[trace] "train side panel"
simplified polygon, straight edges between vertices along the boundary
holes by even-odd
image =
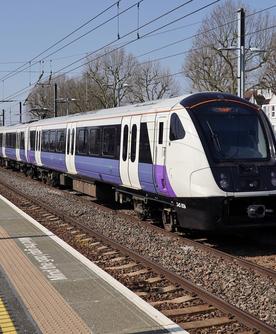
[[[121,118],[114,118],[105,120],[82,122],[77,123],[76,130],[76,140],[74,144],[74,166],[78,175],[84,177],[89,178],[92,180],[100,181],[116,185],[120,185],[122,184],[120,176],[119,163],[119,149],[121,133]]]

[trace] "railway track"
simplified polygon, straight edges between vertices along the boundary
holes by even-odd
[[[192,240],[194,239],[187,237],[185,233],[175,233],[169,232],[165,230],[160,226],[139,220],[135,215],[129,214],[124,212],[130,210],[119,210],[117,211],[103,204],[100,204],[93,202],[93,205],[98,207],[105,211],[114,213],[115,212],[119,215],[126,219],[130,220],[134,223],[138,222],[144,224],[147,228],[158,232],[175,239],[185,243],[189,247],[194,247],[199,248],[211,254],[230,262],[235,262],[244,268],[252,270],[260,274],[270,277],[276,281],[276,271],[270,268],[271,267],[266,267],[248,259],[241,257],[234,256],[227,252],[216,248],[215,244],[210,244],[210,240],[204,238]],[[242,237],[239,237],[241,242],[243,241]]]
[[[21,192],[6,184],[2,185],[2,194],[24,211],[44,225],[57,235],[62,238],[141,297],[158,309],[182,327],[192,333],[259,333],[276,333],[275,329],[262,321],[215,296],[187,280],[155,263],[147,258],[136,253],[97,232],[69,216],[62,214],[51,206]],[[262,268],[258,268],[254,264],[242,261],[244,265],[248,266],[253,270],[257,270],[261,273],[275,278],[275,272]],[[228,261],[237,261],[235,257],[228,256]],[[195,242],[187,239],[188,244],[195,246]],[[221,251],[219,256],[226,256]],[[205,244],[199,246],[206,248]],[[4,186],[7,190],[4,194]]]
[[[186,237],[184,233],[174,233],[168,232],[156,225],[148,224],[147,227],[155,231],[160,231],[158,232],[171,237],[171,238],[175,238],[180,240],[185,243],[189,246],[199,248],[211,254],[230,262],[235,262],[244,268],[252,270],[260,274],[271,277],[272,279],[276,280],[276,271],[268,267],[258,264],[258,262],[251,261],[247,259],[240,257],[235,256],[216,248],[212,243],[210,246],[210,240],[204,238],[199,240]],[[131,216],[127,216],[124,212],[122,215],[127,217],[137,223],[138,219]],[[275,259],[276,261],[276,256]]]

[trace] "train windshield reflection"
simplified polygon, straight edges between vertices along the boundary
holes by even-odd
[[[268,156],[268,148],[265,136],[257,110],[242,106],[242,105],[218,102],[212,103],[196,108],[195,114],[199,122],[213,154],[216,160],[236,160],[259,159],[266,159]]]

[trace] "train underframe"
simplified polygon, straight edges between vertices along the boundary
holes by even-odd
[[[236,197],[176,198],[168,198],[149,193],[145,193],[96,181],[94,182],[88,179],[76,177],[60,172],[4,158],[0,158],[0,165],[9,168],[22,172],[28,177],[39,180],[51,186],[62,186],[90,196],[95,197],[102,202],[115,203],[132,206],[137,215],[143,220],[149,219],[162,222],[163,227],[168,231],[172,231],[184,229],[189,230],[212,231],[231,231],[239,229],[276,226],[276,195]]]

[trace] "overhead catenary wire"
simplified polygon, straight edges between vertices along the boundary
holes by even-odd
[[[186,28],[195,25],[202,23],[201,19],[200,21],[196,21],[191,23],[170,29],[156,33],[151,34],[143,38],[146,38],[153,37],[172,32]],[[83,52],[81,53],[72,55],[57,57],[51,59],[50,61],[60,60],[72,58],[80,56],[86,55],[89,53],[87,52]],[[247,14],[247,18],[266,11],[276,8],[276,5],[273,5],[257,11],[250,14]],[[0,66],[2,64],[9,64],[26,63],[26,61],[20,61],[14,62],[16,61],[12,62],[0,62]],[[8,70],[6,71],[0,71],[4,73],[15,72],[15,70]],[[227,23],[228,24],[233,23],[238,21],[238,18]],[[137,7],[139,7],[140,0],[137,4]],[[220,27],[222,26],[217,26],[219,27],[214,28],[214,30]],[[194,35],[192,36],[198,36],[196,35],[198,34]],[[139,18],[137,21],[139,22]],[[136,25],[139,26],[139,24]],[[139,30],[138,27],[137,30]],[[204,34],[206,33],[205,31]],[[137,56],[138,57],[141,55]]]
[[[234,19],[231,19],[231,21],[227,22],[226,23],[213,28],[203,32],[197,33],[191,36],[172,42],[165,45],[161,47],[150,50],[145,53],[138,55],[137,58],[142,57],[149,54],[154,52],[159,51],[168,47],[173,46],[180,43],[188,40],[195,37],[203,35],[228,25],[238,22],[238,18]],[[250,17],[265,11],[272,10],[270,9],[276,8],[276,5],[274,5],[261,10],[259,10],[257,11],[247,15],[247,17]],[[160,34],[165,33],[169,31],[176,31],[174,30],[181,28],[179,27],[173,29],[157,33]],[[151,33],[148,37],[154,36],[156,34],[151,35]],[[184,27],[186,26],[181,26]]]
[[[5,99],[9,99],[14,98],[21,95],[21,94],[26,92],[31,88],[27,86],[11,95],[5,98]],[[184,71],[180,71],[175,73],[170,74],[160,77],[158,79],[166,77],[179,75],[184,73]],[[251,34],[266,30],[275,28],[276,26],[276,25],[272,25],[272,26],[262,29],[256,31],[248,34]],[[205,46],[197,49],[201,49],[203,48],[207,46]],[[189,50],[188,50],[184,52],[189,52]],[[232,59],[235,60],[236,58]],[[65,74],[64,72],[63,74]]]
[[[38,54],[38,55],[27,61],[22,65],[13,71],[17,71],[19,70],[23,67],[27,65],[35,60],[54,47],[65,40],[66,39],[74,34],[93,21],[108,11],[113,7],[116,6],[116,3],[113,3],[113,4],[109,6],[93,17],[84,23],[80,26],[75,29],[71,32],[67,34],[67,35],[60,39],[49,47],[44,50]],[[8,78],[5,76],[1,78],[0,79],[0,80],[4,80]],[[121,1],[123,0],[119,0],[119,2]]]
[[[215,3],[222,1],[220,0],[216,0],[212,2],[193,11],[185,15],[170,22],[143,35],[143,37],[146,36],[154,31],[155,32],[180,20],[196,13],[214,4]],[[12,95],[10,95],[15,97],[29,90],[29,87],[26,87],[18,91]],[[167,14],[168,12],[166,12],[166,13],[159,16],[159,17],[152,20],[148,22],[141,27],[143,27],[153,22]],[[66,72],[63,72],[62,75],[69,73],[79,68],[86,64],[82,64]],[[138,39],[134,39],[119,47],[117,49],[119,49],[137,40]],[[102,55],[98,57],[102,57],[107,54],[116,51],[116,48],[115,51],[113,48],[113,50],[103,55]],[[65,67],[68,67],[72,65],[73,64],[70,64]],[[61,70],[65,69],[63,68],[57,72],[58,74]],[[186,2],[186,4],[192,1],[194,0],[189,0],[191,1]],[[97,50],[92,53],[98,52],[100,50]],[[56,76],[55,79],[56,79],[60,76]],[[90,61],[86,63],[87,65]],[[170,12],[171,12],[175,9],[173,9]]]
[[[108,19],[104,22],[98,25],[94,28],[90,30],[82,35],[69,42],[58,49],[49,54],[42,59],[44,60],[48,58],[62,50],[68,46],[72,44],[96,30],[103,26],[114,19],[119,15],[121,15],[125,13],[136,6],[137,3],[135,3],[124,10]],[[139,0],[138,2],[140,3],[144,1],[145,0]],[[40,61],[37,61],[37,62],[32,65],[34,65],[38,63]],[[85,58],[84,56],[83,58]],[[10,77],[12,77],[11,75]]]
[[[87,55],[87,57],[82,57],[81,59],[77,60],[66,66],[57,71],[56,70],[56,74],[62,71],[63,73],[63,74],[67,74],[71,72],[73,70],[79,69],[79,68],[88,64],[96,60],[120,49],[137,41],[137,37],[133,39],[120,46],[105,53],[103,55],[99,55],[98,57],[88,61],[85,63],[73,68],[74,69],[70,70],[63,72],[66,68],[70,67],[75,64],[86,58],[87,58],[93,54],[97,53],[102,50],[108,47],[114,43],[114,41],[111,42]],[[156,28],[149,32],[141,36],[141,34],[139,39],[140,40],[148,35],[174,23],[194,14],[218,2],[223,1],[221,0],[215,0],[210,3],[197,9],[166,24],[165,24],[160,27]],[[164,15],[168,15],[168,12],[148,22],[141,26],[140,29],[154,22],[164,16]],[[128,36],[137,30],[132,30],[132,31],[125,34],[121,39]],[[191,0],[184,3],[187,4],[194,0]]]
[[[72,66],[79,62],[84,60],[90,56],[110,46],[119,40],[115,39],[101,47],[100,48],[89,53],[84,57],[82,57],[71,63],[67,65],[61,69],[55,72],[58,73],[66,69],[67,68]],[[168,15],[186,5],[194,1],[195,0],[189,0],[176,7],[149,21],[140,26],[139,29],[145,28],[147,26],[155,22]],[[137,28],[136,28],[126,33],[119,38],[122,39],[129,36],[137,31]],[[138,40],[137,35],[135,38],[119,47],[114,50],[121,48],[122,48]],[[77,67],[77,68],[81,67],[83,64]],[[216,0],[216,2],[220,1],[222,0]],[[138,38],[141,39],[142,37]],[[67,72],[68,73],[71,71]]]
[[[29,90],[29,87],[26,87],[16,92],[8,97],[9,98],[18,96],[20,94],[25,91],[25,92]],[[249,16],[255,15],[266,10],[276,7],[276,4],[275,6],[271,6],[267,8],[253,13],[248,15]],[[261,29],[257,31],[246,34],[252,34],[265,30],[271,29],[275,27],[275,25],[262,29]],[[63,72],[62,75],[72,72],[86,64],[82,64],[83,65],[78,66],[73,69],[66,72]],[[123,47],[131,43],[133,43],[136,39],[128,42],[119,47],[118,49]],[[160,58],[160,59],[164,58],[176,56],[176,55],[181,54],[179,53],[177,54],[176,54],[165,57]],[[165,26],[161,26],[153,31],[158,31],[158,30],[163,28]],[[165,25],[166,26],[175,22],[175,20]],[[150,32],[143,36],[143,38],[152,33]],[[172,75],[177,75],[181,73],[183,73],[183,71],[182,71]],[[67,68],[76,62],[73,63],[66,66]],[[90,55],[94,53],[99,51],[97,50],[88,55]],[[57,73],[61,72],[64,68],[56,72]],[[211,3],[210,5],[216,2],[221,1],[219,0]],[[187,50],[182,53],[186,53],[190,50]],[[108,53],[116,51],[116,49],[111,51]],[[99,57],[102,57],[106,55],[107,54],[104,54]],[[179,20],[184,17],[180,17],[182,18],[176,19]],[[84,57],[80,59],[83,59],[87,57]],[[86,63],[87,65],[90,61]],[[200,10],[199,8],[197,11]],[[95,60],[94,58],[92,61]],[[217,29],[217,28],[218,27],[214,28]],[[205,5],[204,8],[206,7]],[[153,61],[155,60],[150,60]]]
[[[140,27],[140,29],[151,24],[152,23],[166,16],[184,6],[194,1],[195,0],[189,0],[187,1],[186,1],[180,5],[162,14],[156,18],[152,20],[149,21]],[[62,69],[55,73],[60,73],[62,70],[67,68],[78,62],[79,62],[91,55],[111,45],[116,42],[117,42],[117,38],[111,42],[105,45],[99,49],[90,53],[74,62],[66,66]],[[126,37],[134,32],[136,32],[137,27],[136,29],[132,30],[128,33],[121,37],[121,39]],[[24,91],[28,91],[29,87],[26,87],[13,94],[21,93]],[[118,47],[118,49],[123,47],[137,40],[137,38],[135,38],[135,39],[129,42],[128,42],[122,46]],[[83,65],[80,65],[76,67],[76,68],[61,74],[63,75],[75,70],[79,68]],[[213,2],[217,2],[222,0],[217,0]],[[141,0],[139,1],[141,4]],[[178,19],[179,20],[182,18]]]

